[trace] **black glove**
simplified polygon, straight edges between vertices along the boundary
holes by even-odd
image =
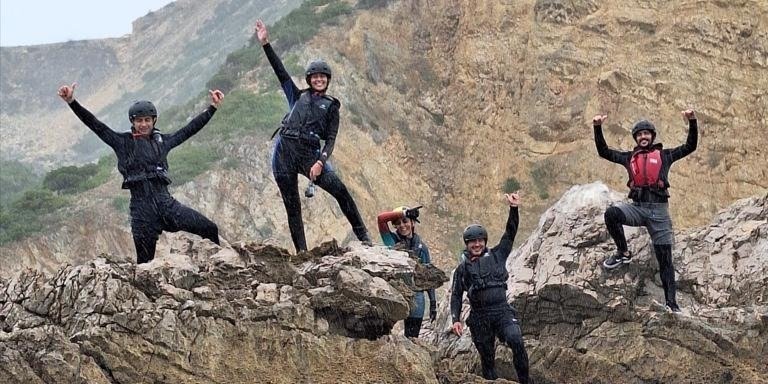
[[[434,322],[436,320],[437,314],[437,306],[436,302],[430,302],[430,322]]]
[[[409,219],[417,222],[420,223],[418,219],[419,215],[419,209],[423,207],[422,205],[419,206],[414,208],[410,208],[405,211],[405,217]]]

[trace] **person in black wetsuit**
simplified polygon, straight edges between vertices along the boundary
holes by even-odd
[[[298,187],[297,175],[301,174],[332,195],[337,201],[343,213],[349,222],[356,237],[365,244],[371,245],[371,239],[355,203],[346,187],[333,170],[329,162],[338,132],[340,101],[326,93],[332,75],[331,68],[325,61],[317,60],[310,63],[305,72],[305,79],[310,88],[300,89],[296,86],[269,42],[267,28],[261,20],[256,21],[256,34],[286,96],[290,111],[282,121],[272,157],[272,170],[286,210],[291,237],[297,252],[307,250]],[[321,139],[324,143],[321,149]]]
[[[210,91],[211,105],[181,129],[171,134],[164,134],[155,128],[158,113],[155,107],[150,101],[137,101],[129,109],[128,116],[131,123],[131,132],[118,133],[109,128],[75,100],[74,95],[76,84],[60,86],[57,94],[66,102],[78,118],[115,152],[118,170],[123,177],[122,189],[130,189],[131,196],[130,205],[131,228],[137,255],[137,263],[147,263],[154,258],[156,243],[162,231],[176,232],[181,230],[195,234],[219,244],[218,229],[217,225],[200,213],[181,204],[170,195],[167,187],[171,182],[168,173],[167,155],[171,150],[185,141],[202,129],[215,113],[224,96],[220,90]]]
[[[491,249],[487,248],[488,233],[483,226],[475,224],[471,225],[464,230],[463,239],[466,246],[460,263],[454,272],[452,284],[450,306],[453,323],[452,330],[459,337],[463,332],[461,317],[463,294],[467,293],[471,309],[467,322],[471,332],[472,340],[480,356],[482,369],[482,376],[486,379],[494,380],[498,378],[495,368],[495,342],[497,337],[513,350],[513,360],[519,383],[530,384],[528,358],[519,324],[516,318],[514,308],[507,302],[506,294],[508,275],[505,262],[511,252],[519,221],[518,206],[521,199],[517,193],[505,194],[510,209],[505,231],[498,245]]]
[[[608,115],[596,115],[593,119],[594,139],[599,156],[614,163],[620,164],[627,169],[629,180],[626,185],[630,188],[629,197],[633,203],[618,203],[611,206],[606,210],[604,217],[608,232],[617,246],[617,252],[604,260],[603,265],[606,269],[614,269],[630,262],[631,258],[622,225],[646,227],[651,237],[654,251],[660,268],[659,272],[665,296],[665,306],[671,312],[681,312],[676,300],[676,286],[672,255],[674,240],[672,223],[668,209],[669,187],[668,174],[672,164],[690,154],[697,148],[698,136],[698,127],[695,111],[690,109],[680,112],[688,122],[689,128],[686,143],[674,148],[664,149],[661,143],[655,143],[656,129],[652,123],[646,120],[641,120],[634,125],[631,132],[637,146],[631,151],[620,151],[609,148],[603,135],[602,124]]]

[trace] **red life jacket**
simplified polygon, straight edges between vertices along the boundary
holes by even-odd
[[[661,149],[654,149],[650,151],[639,151],[633,154],[629,165],[630,179],[629,184],[630,188],[655,187],[661,189],[665,189],[665,183],[660,177],[662,166]]]

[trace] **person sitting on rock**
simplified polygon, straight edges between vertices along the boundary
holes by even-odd
[[[356,237],[365,244],[371,245],[370,237],[355,202],[344,184],[334,171],[329,162],[338,132],[340,101],[326,93],[332,76],[331,68],[325,61],[317,60],[310,63],[305,69],[305,80],[309,87],[301,90],[296,86],[269,42],[267,28],[261,20],[256,20],[256,34],[285,94],[290,111],[283,120],[276,139],[272,159],[272,171],[279,189],[287,213],[289,228],[292,240],[297,252],[307,250],[299,196],[297,175],[301,174],[332,195],[337,201],[341,210],[349,222]],[[321,151],[321,139],[325,143]]]
[[[218,90],[209,91],[212,104],[182,128],[171,134],[162,134],[155,126],[158,114],[154,104],[148,101],[137,101],[129,108],[128,115],[131,126],[131,132],[117,133],[100,121],[90,112],[76,101],[74,95],[76,83],[71,86],[66,85],[59,87],[58,94],[69,106],[78,118],[116,153],[118,170],[123,177],[122,188],[130,190],[131,195],[130,206],[131,228],[137,255],[137,264],[146,263],[154,258],[157,240],[162,231],[176,232],[181,230],[195,234],[219,244],[218,229],[216,224],[200,213],[181,204],[170,195],[167,187],[171,182],[168,173],[167,155],[170,151],[200,131],[212,117],[223,100],[224,94]]]
[[[602,265],[607,269],[613,269],[630,262],[632,256],[629,250],[622,226],[646,227],[650,235],[660,270],[660,276],[665,296],[666,307],[673,312],[680,312],[677,302],[674,271],[672,260],[672,248],[674,241],[672,223],[668,209],[669,187],[668,174],[672,163],[694,152],[697,146],[698,133],[696,113],[690,109],[682,112],[689,125],[686,143],[673,149],[663,149],[662,143],[654,143],[656,136],[656,127],[650,122],[642,119],[633,126],[631,133],[637,145],[632,151],[620,151],[608,148],[602,130],[602,125],[608,115],[596,115],[593,119],[594,138],[599,156],[610,161],[624,166],[628,171],[631,204],[621,203],[610,206],[604,214],[605,222],[609,233],[616,245],[618,251],[606,259]]]
[[[495,342],[497,337],[512,349],[514,366],[520,383],[525,384],[530,383],[528,357],[514,308],[507,302],[506,295],[508,275],[506,264],[507,258],[512,250],[513,242],[517,232],[519,220],[518,207],[521,198],[518,193],[505,194],[506,201],[510,208],[505,231],[498,245],[491,249],[487,248],[488,233],[483,226],[476,224],[469,225],[463,232],[463,240],[466,247],[462,255],[462,260],[454,271],[451,292],[450,310],[453,322],[452,329],[456,335],[461,336],[463,332],[461,315],[464,291],[469,298],[470,312],[467,322],[471,332],[472,340],[480,356],[483,378],[493,380],[498,378],[495,368]]]
[[[423,242],[415,230],[415,222],[419,222],[418,218],[420,206],[412,209],[402,206],[390,211],[380,213],[377,218],[379,231],[384,245],[391,247],[397,246],[411,252],[418,257],[419,262],[426,265],[431,263],[428,245]],[[406,337],[418,338],[425,310],[424,291],[416,291],[414,297],[411,312],[405,320],[404,333]],[[428,289],[430,304],[430,322],[435,322],[437,311],[435,289]],[[389,222],[396,228],[394,232],[390,230]]]

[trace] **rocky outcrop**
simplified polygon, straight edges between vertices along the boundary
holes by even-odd
[[[621,198],[600,182],[572,188],[540,218],[537,230],[509,257],[508,266],[510,273],[508,297],[519,313],[534,375],[543,383],[639,383],[654,382],[677,383],[768,383],[768,369],[765,358],[768,347],[768,208],[768,195],[742,200],[722,212],[706,227],[678,232],[673,258],[678,280],[678,301],[684,309],[680,316],[666,312],[655,258],[645,230],[624,227],[635,256],[630,264],[618,270],[606,271],[599,265],[614,249],[604,225],[603,213],[608,205]],[[469,335],[459,338],[443,332],[449,327],[450,315],[444,310],[432,338],[438,344],[441,358],[448,371],[475,372],[479,363]],[[497,346],[497,363],[504,377],[515,378],[509,348]]]
[[[269,383],[408,382],[437,383],[430,354],[403,337],[388,335],[394,323],[408,316],[410,287],[416,262],[405,253],[379,247],[342,249],[333,242],[293,257],[284,249],[253,243],[221,247],[178,236],[170,254],[143,265],[122,262],[106,255],[79,266],[64,266],[51,276],[27,269],[11,279],[0,281],[0,383],[137,383],[142,382]]]

